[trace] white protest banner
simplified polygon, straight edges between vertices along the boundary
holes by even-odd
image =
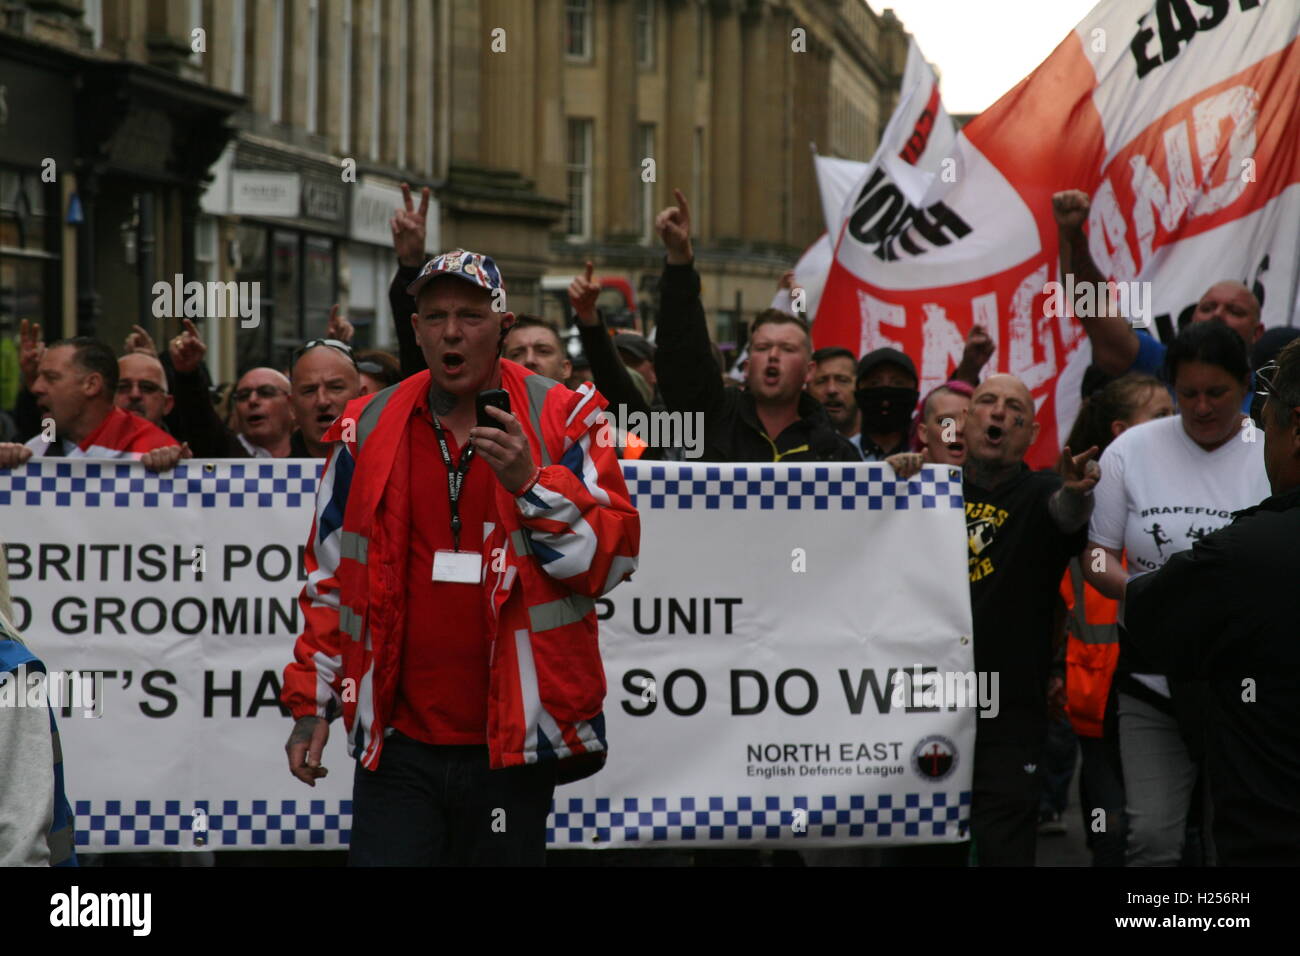
[[[771,846],[934,843],[963,839],[968,816],[978,686],[960,688],[968,706],[952,708],[951,675],[973,675],[964,509],[959,470],[930,466],[908,483],[897,482],[887,465],[624,463],[629,489],[643,518],[640,570],[600,602],[602,649],[609,689],[605,708],[610,755],[601,773],[557,790],[551,824],[552,846]],[[935,672],[943,685],[926,697],[914,671]]]
[[[640,571],[598,604],[609,693],[605,704],[610,758],[602,773],[557,791],[551,846],[893,844],[962,840],[968,818],[976,706],[996,707],[996,686],[973,678],[964,514],[959,473],[934,466],[904,484],[884,465],[716,465],[627,462],[623,469],[644,524]],[[300,625],[297,600],[318,464],[306,461],[184,463],[166,475],[151,474],[135,463],[36,460],[0,476],[0,527],[4,527],[16,624],[51,670],[106,672],[101,718],[59,714],[67,791],[76,815],[81,851],[209,848],[327,849],[347,845],[353,765],[336,726],[322,762],[333,771],[311,791],[288,775],[283,746],[290,724],[277,703],[281,678]]]
[[[311,524],[318,462],[186,462],[164,475],[150,473],[137,463],[35,459],[11,472],[0,472],[0,522],[8,560],[15,625],[50,670],[105,672],[101,718],[86,718],[75,710],[58,714],[67,795],[75,813],[78,851],[223,848],[334,849],[344,845],[351,814],[352,766],[342,733],[333,733],[321,762],[333,772],[311,789],[289,776],[283,745],[292,724],[278,702],[282,673],[302,623],[296,599],[303,583],[302,554]]]
[[[1092,197],[1088,227],[1089,250],[1102,273],[1118,285],[1137,284],[1142,324],[1154,327],[1166,316],[1175,327],[1214,281],[1241,280],[1261,299],[1264,325],[1290,325],[1300,279],[1300,152],[1293,147],[1300,138],[1300,4],[1225,0],[1193,5],[1180,0],[1102,0],[1034,72],[958,133],[948,180],[941,174],[919,203],[896,165],[874,162],[846,202],[832,234],[836,255],[821,296],[814,332],[817,346],[845,346],[859,354],[884,346],[899,348],[917,360],[922,394],[945,380],[958,362],[971,325],[982,324],[998,345],[990,370],[1017,375],[1031,391],[1040,410],[1041,434],[1026,459],[1035,467],[1051,466],[1078,410],[1080,379],[1092,356],[1081,324],[1056,306],[1058,235],[1050,199],[1058,190],[1081,189]]]

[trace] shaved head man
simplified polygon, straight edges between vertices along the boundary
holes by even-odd
[[[361,382],[360,375],[350,349],[340,344],[326,344],[326,340],[316,340],[296,356],[291,371],[291,403],[304,448],[309,457],[326,458],[329,448],[319,440],[349,402],[360,395]]]
[[[1021,469],[1024,455],[1037,437],[1040,425],[1035,421],[1035,406],[1030,390],[1017,378],[1008,374],[995,374],[985,380],[972,396],[965,430],[968,448],[967,477],[995,487]]]
[[[133,352],[118,359],[119,373],[115,391],[115,407],[139,416],[160,428],[164,427],[163,418],[172,411],[175,399],[169,392],[164,369],[160,361],[154,356],[141,352]]]
[[[998,677],[998,713],[977,719],[971,826],[980,865],[1034,865],[1041,779],[1037,773],[1047,729],[1047,696],[1057,589],[1069,560],[1084,549],[1093,487],[1100,476],[1091,448],[1076,457],[1064,450],[1056,472],[1032,472],[1022,459],[1040,431],[1030,390],[1012,375],[992,375],[974,391],[964,428],[967,452],[963,486],[965,500],[976,671]]]
[[[1219,320],[1239,335],[1249,348],[1263,335],[1264,329],[1261,319],[1261,306],[1255,295],[1241,282],[1229,280],[1215,283],[1200,297],[1191,321]]]
[[[238,381],[232,396],[236,422],[237,437],[248,453],[256,457],[288,457],[294,422],[294,412],[289,400],[290,382],[287,376],[273,368],[262,367],[249,370]]]

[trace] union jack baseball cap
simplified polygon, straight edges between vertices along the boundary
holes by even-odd
[[[419,274],[407,287],[407,293],[414,297],[429,282],[442,275],[452,276],[471,283],[492,293],[499,289],[504,291],[504,283],[500,271],[491,257],[461,249],[456,249],[438,255],[426,262]]]

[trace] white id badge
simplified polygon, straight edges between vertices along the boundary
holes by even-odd
[[[432,569],[432,581],[439,582],[479,584],[481,580],[481,553],[464,551],[437,550],[435,554]]]

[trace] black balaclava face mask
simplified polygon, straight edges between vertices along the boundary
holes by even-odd
[[[855,398],[862,415],[861,430],[863,434],[901,434],[906,432],[913,412],[919,399],[919,390],[884,386],[856,389]]]

